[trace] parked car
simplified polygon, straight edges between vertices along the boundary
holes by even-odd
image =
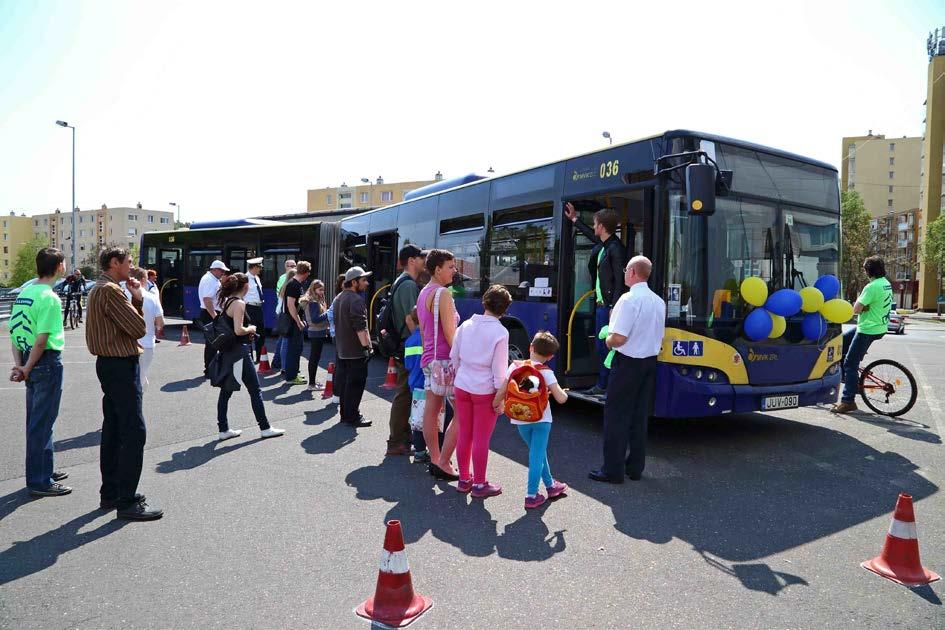
[[[17,296],[25,288],[37,282],[38,278],[34,278],[25,282],[21,285],[11,290],[8,295]]]
[[[898,314],[896,310],[891,310],[889,314],[888,324],[887,328],[889,333],[900,334],[904,334],[905,326],[905,316]]]

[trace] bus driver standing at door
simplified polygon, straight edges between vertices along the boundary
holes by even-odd
[[[579,231],[594,243],[588,262],[588,270],[595,289],[596,306],[595,315],[595,334],[608,324],[611,311],[625,289],[624,282],[625,248],[615,234],[618,224],[618,215],[613,209],[605,208],[594,213],[592,229],[580,220],[574,207],[569,201],[565,206],[565,215]],[[605,398],[610,370],[602,364],[608,352],[604,341],[597,339],[597,350],[601,365],[597,384],[586,393]]]

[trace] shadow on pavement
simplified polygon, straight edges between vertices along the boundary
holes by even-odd
[[[201,446],[194,446],[182,451],[173,453],[170,460],[159,462],[156,466],[156,472],[165,474],[192,469],[207,463],[215,458],[241,448],[264,441],[260,438],[240,441],[240,437],[226,441],[220,447],[221,442],[215,439]]]
[[[365,466],[351,472],[346,478],[346,483],[357,490],[356,497],[361,500],[382,500],[394,504],[382,520],[400,519],[403,524],[406,543],[414,543],[429,531],[437,539],[452,545],[468,556],[486,557],[496,553],[503,558],[521,561],[542,561],[565,549],[564,531],[551,533],[541,519],[540,512],[530,511],[517,521],[508,525],[500,535],[497,531],[497,522],[487,509],[487,501],[496,499],[480,500],[455,492],[451,485],[437,481],[425,473],[425,468],[411,462],[406,458],[386,458],[381,464]],[[434,487],[439,484],[444,491],[438,494]]]
[[[54,451],[59,452],[68,450],[93,447],[99,445],[101,440],[101,429],[97,429],[86,433],[80,436],[59,440],[54,443]]]
[[[36,499],[30,497],[26,488],[22,488],[0,498],[0,522],[20,507]]]
[[[202,376],[199,376],[190,378],[166,383],[159,390],[163,392],[181,392],[200,387],[204,382],[208,382],[206,378]]]
[[[736,564],[730,567],[719,561],[708,556],[705,552],[700,552],[704,560],[712,567],[738,579],[746,589],[755,591],[764,592],[770,595],[777,595],[782,590],[792,585],[810,586],[808,582],[801,577],[785,572],[775,571],[766,563]]]
[[[60,556],[121,529],[127,522],[118,519],[103,510],[95,509],[72,520],[51,531],[39,535],[28,541],[14,541],[10,547],[0,553],[0,585],[31,575],[54,565]],[[93,530],[79,533],[80,528],[107,514],[110,520]],[[48,595],[55,597],[51,591]]]
[[[909,590],[928,602],[934,605],[942,606],[942,602],[941,600],[931,587],[929,584],[916,587],[910,587]]]
[[[308,454],[312,455],[333,453],[354,442],[357,435],[357,428],[349,424],[339,422],[327,429],[304,439],[300,444]],[[319,413],[317,412],[306,412],[306,424],[313,424],[308,421],[309,413]]]
[[[327,421],[338,414],[338,406],[335,404],[331,404],[319,410],[311,411],[305,411],[305,419],[302,424],[315,426],[319,425]]]
[[[847,416],[851,419],[867,423],[885,429],[896,436],[933,444],[941,444],[943,439],[933,431],[929,431],[930,426],[917,421],[900,418],[896,418],[868,413],[855,413]]]

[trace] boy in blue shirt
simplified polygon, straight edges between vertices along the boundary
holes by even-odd
[[[406,324],[411,333],[405,341],[404,348],[404,366],[408,373],[408,387],[412,393],[418,389],[423,392],[425,381],[420,363],[423,349],[418,316],[415,306],[406,319]],[[411,435],[414,452],[414,461],[418,463],[429,462],[429,454],[427,450],[422,430],[412,430]]]

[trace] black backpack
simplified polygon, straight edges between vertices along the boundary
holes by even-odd
[[[404,339],[400,334],[405,322],[394,322],[394,303],[393,298],[396,291],[404,282],[414,280],[408,276],[404,276],[394,283],[383,300],[376,321],[376,327],[378,331],[378,351],[380,355],[386,358],[394,357],[398,358],[402,357]]]

